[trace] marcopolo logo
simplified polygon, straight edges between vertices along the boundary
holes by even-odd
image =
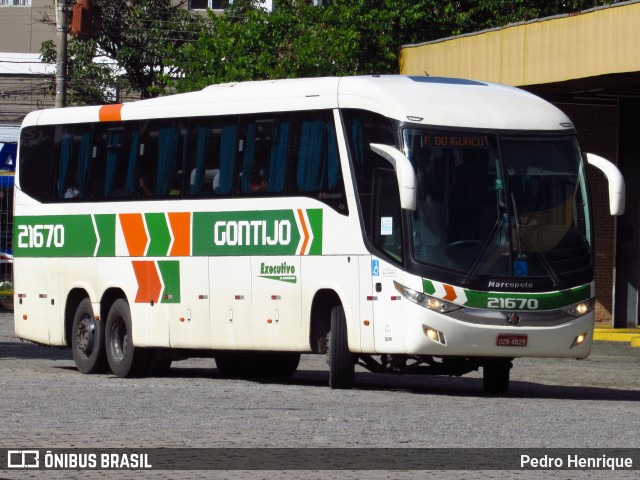
[[[316,255],[322,254],[322,209],[298,209],[296,210],[248,211],[240,212],[194,212],[193,217],[193,255],[211,256],[232,255]]]

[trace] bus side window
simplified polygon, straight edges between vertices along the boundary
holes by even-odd
[[[361,208],[365,231],[369,240],[373,242],[375,225],[371,224],[372,214],[372,184],[373,172],[378,168],[385,168],[389,166],[388,162],[373,152],[370,148],[370,143],[379,143],[389,145],[396,145],[396,139],[391,121],[385,117],[371,112],[356,110],[343,110],[344,126],[349,145],[352,168],[355,175],[357,193]]]
[[[343,214],[348,213],[344,190],[344,186],[338,150],[336,133],[332,112],[328,111],[310,113],[294,114],[293,127],[292,156],[293,168],[290,169],[290,193],[307,195],[320,200]]]
[[[385,252],[392,258],[398,262],[402,262],[402,242],[401,211],[397,178],[394,170],[378,168],[374,172],[373,176],[372,197],[373,204],[371,224],[373,225],[372,242],[376,247]]]
[[[285,184],[290,122],[288,116],[249,118],[243,123],[240,162],[241,166],[238,179],[238,192],[243,195],[268,194],[280,193],[284,191]]]
[[[109,129],[107,133],[106,144],[106,169],[104,183],[104,197],[111,198],[125,197],[129,193],[127,188],[129,167],[129,161],[133,160],[135,165],[135,158],[131,159],[131,151],[136,151],[137,147],[137,128],[130,126],[125,127]]]
[[[73,200],[85,198],[87,190],[88,171],[92,148],[92,128],[90,124],[78,127],[70,126],[60,126],[56,128],[54,148],[54,158],[57,164],[57,170],[54,169],[54,186],[55,198],[59,200]]]
[[[235,151],[237,140],[237,117],[229,117],[227,118],[207,118],[203,120],[192,121],[190,125],[189,150],[186,167],[187,195],[192,197],[218,195],[225,195],[232,192]]]
[[[180,120],[174,121],[148,121],[140,140],[139,154],[137,160],[137,196],[140,198],[178,196],[182,195],[183,171],[183,165],[186,154],[186,130]]]
[[[51,195],[52,189],[56,184],[51,182],[52,177],[56,176],[52,170],[52,159],[54,139],[54,127],[48,126],[33,126],[24,128],[21,133],[20,144],[20,187],[27,194],[38,201],[45,202],[52,200]]]

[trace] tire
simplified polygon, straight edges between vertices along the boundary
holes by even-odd
[[[349,351],[346,321],[344,310],[342,306],[335,306],[331,312],[331,329],[329,335],[329,386],[333,389],[345,389],[352,388],[354,384],[355,358],[353,354]]]
[[[483,366],[483,384],[484,390],[487,394],[498,395],[503,395],[507,393],[509,389],[510,377],[510,370],[512,366],[511,360],[507,359],[494,359],[486,362]]]
[[[104,373],[107,369],[107,361],[105,348],[104,335],[105,330],[103,321],[97,321],[94,316],[90,300],[86,297],[80,303],[76,309],[73,322],[71,336],[71,344],[73,357],[76,365],[79,371],[84,374]]]
[[[138,348],[133,345],[131,334],[132,331],[130,310],[127,302],[123,299],[117,299],[110,308],[107,318],[105,329],[105,340],[107,359],[112,372],[117,376],[123,378],[140,376],[148,372],[150,365],[150,351]]]

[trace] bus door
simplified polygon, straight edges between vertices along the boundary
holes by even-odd
[[[401,266],[403,257],[401,215],[397,178],[393,170],[379,168],[375,170],[373,177],[371,230],[370,235],[373,246],[381,253],[372,255],[371,260],[372,297],[373,307],[375,346],[376,351],[380,353],[404,351],[403,334],[403,325],[401,315],[401,295],[394,287],[394,280],[399,280],[402,271]]]

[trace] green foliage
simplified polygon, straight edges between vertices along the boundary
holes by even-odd
[[[257,0],[234,0],[222,16],[211,12],[205,17],[189,12],[171,0],[94,0],[102,10],[100,30],[95,38],[87,41],[71,39],[69,43],[69,103],[106,103],[114,100],[115,92],[138,92],[141,98],[154,97],[172,88],[181,91],[191,91],[215,83],[280,78],[395,73],[398,69],[398,54],[402,45],[427,41],[501,26],[511,23],[590,8],[612,2],[603,0],[334,0],[324,7],[313,7],[307,0],[274,0],[276,7],[273,12],[264,11]],[[42,47],[43,58],[55,59],[54,44],[45,42]],[[92,61],[96,56],[108,59],[107,63]]]
[[[189,12],[170,0],[93,0],[101,12],[99,21],[94,26],[94,37],[88,41],[69,37],[67,70],[68,82],[67,100],[69,104],[94,104],[115,102],[118,94],[138,96],[142,98],[154,97],[165,92],[177,72],[175,64],[168,54],[196,37],[202,18]],[[55,45],[51,42],[45,42],[41,48],[42,59],[55,59]]]
[[[421,42],[505,25],[511,23],[589,8],[611,2],[603,0],[464,0],[447,1],[427,0],[335,0],[325,7],[314,7],[304,0],[279,0],[273,13],[263,11],[250,0],[236,0],[223,16],[209,15],[204,29],[196,42],[185,45],[173,56],[183,74],[176,82],[176,88],[180,91],[194,90],[215,83],[249,80],[297,77],[387,73],[398,72],[398,52],[402,45]]]

